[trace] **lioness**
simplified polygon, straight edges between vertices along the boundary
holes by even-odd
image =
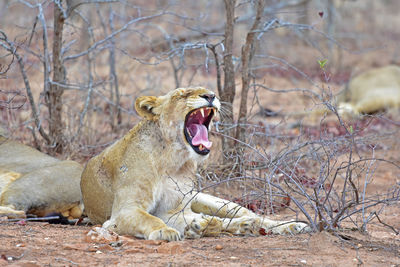
[[[376,113],[384,111],[392,111],[400,107],[400,67],[395,65],[389,65],[387,66],[371,69],[352,78],[347,84],[332,100],[332,104],[336,104],[338,113],[344,119],[358,118],[363,115]],[[320,121],[322,115],[331,114],[331,110],[326,107],[322,108],[317,108],[310,111],[300,111],[289,113],[277,113],[264,108],[257,114],[264,116],[272,116],[276,115],[281,116],[299,118],[305,118],[307,123],[315,124]]]
[[[33,214],[41,217],[51,213],[60,213],[64,216],[70,219],[79,218],[82,214],[83,209],[79,184],[81,175],[83,168],[79,163],[68,160],[62,161],[40,152],[30,147],[8,139],[0,127],[0,216],[6,216],[12,218],[24,217],[28,214]]]
[[[85,210],[92,222],[102,223],[103,227],[121,234],[127,234],[147,239],[178,240],[184,238],[195,238],[214,235],[224,232],[235,234],[258,234],[261,227],[268,231],[279,234],[294,233],[311,230],[304,222],[278,222],[261,217],[235,203],[195,191],[191,178],[195,173],[197,165],[206,159],[212,145],[208,137],[209,131],[214,115],[220,110],[220,102],[212,91],[200,87],[174,90],[163,96],[143,96],[136,99],[135,107],[138,113],[143,119],[122,138],[89,161],[82,174],[81,187]]]
[[[388,65],[388,66],[372,69],[365,72],[351,79],[351,80],[343,91],[337,96],[338,108],[339,112],[343,115],[351,115],[370,114],[392,108],[400,108],[400,67],[395,65]]]

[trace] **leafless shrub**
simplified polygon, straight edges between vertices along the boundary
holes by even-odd
[[[9,91],[1,90],[0,88],[0,95],[2,95],[1,99],[0,100],[0,108],[13,109],[19,109],[25,104],[26,100],[26,98],[24,94],[19,91]]]
[[[27,1],[15,1],[15,12],[28,15],[14,23],[10,14],[0,33],[0,50],[6,53],[7,63],[0,65],[0,108],[18,109],[25,99],[29,102],[31,118],[15,120],[16,136],[21,139],[33,138],[35,142],[47,151],[83,161],[102,150],[125,132],[138,119],[133,108],[134,99],[141,94],[159,94],[176,87],[202,84],[207,87],[216,87],[223,104],[217,137],[222,139],[223,163],[204,172],[205,180],[199,179],[201,189],[221,185],[243,192],[242,196],[231,196],[237,201],[260,213],[273,213],[283,209],[291,209],[316,230],[335,230],[351,222],[361,230],[366,230],[369,222],[374,219],[388,224],[379,217],[382,208],[399,200],[399,185],[395,183],[387,193],[370,193],[368,189],[382,165],[398,170],[398,161],[386,157],[384,143],[390,142],[398,132],[398,123],[386,116],[367,116],[360,120],[346,121],[337,113],[332,91],[325,85],[330,83],[331,74],[320,70],[316,59],[326,59],[335,46],[341,51],[360,53],[376,46],[362,45],[363,35],[349,36],[348,26],[356,23],[333,24],[332,12],[320,11],[309,1],[193,1],[189,4],[185,1],[146,1],[133,4],[129,1],[87,1],[36,1],[34,5]],[[279,110],[263,106],[262,91],[272,92],[276,95],[295,94],[314,104],[313,109],[324,107],[336,116],[332,122],[320,117],[318,126],[311,126],[286,117],[270,122],[264,118],[257,120],[258,109],[271,110],[271,114],[285,114],[285,107]],[[300,86],[290,89],[270,85],[268,78],[277,76]],[[304,55],[292,48],[301,42],[301,48],[313,50],[313,54]],[[330,9],[338,12],[349,12],[344,8],[332,6],[337,1],[327,1]],[[349,79],[353,65],[349,65],[343,72],[342,81]],[[236,117],[234,100],[241,104]],[[378,125],[383,131],[372,130]],[[30,137],[22,136],[25,130]],[[347,30],[340,33],[340,27]],[[238,95],[236,88],[242,89]]]
[[[0,109],[19,109],[24,105],[26,101],[26,97],[25,96],[21,91],[17,90],[8,90],[0,89]],[[11,58],[8,60],[10,61],[5,64],[0,64],[0,79],[7,79],[7,73],[10,69],[13,63],[14,63],[15,57],[13,54],[8,53],[6,54],[1,56],[1,58]]]
[[[203,175],[217,184],[225,183],[229,184],[228,189],[238,187],[243,193],[241,197],[233,197],[227,192],[226,196],[259,214],[270,214],[285,209],[290,209],[298,215],[298,219],[307,221],[316,231],[335,231],[345,228],[355,228],[363,232],[367,231],[368,224],[374,219],[398,235],[400,231],[379,217],[385,207],[398,204],[400,200],[400,186],[395,177],[390,177],[387,191],[377,192],[370,188],[375,188],[386,181],[382,180],[382,170],[392,168],[392,175],[398,175],[400,168],[398,159],[388,156],[392,152],[389,146],[398,145],[397,139],[400,133],[399,122],[384,114],[366,115],[361,118],[345,119],[339,115],[331,93],[325,92],[332,97],[330,99],[318,94],[318,99],[325,101],[318,106],[327,108],[332,114],[329,118],[321,117],[318,125],[298,123],[290,127],[284,118],[276,123],[267,124],[261,121],[257,124],[244,124],[246,140],[244,141],[227,136],[243,148],[243,154],[226,154],[230,161],[236,162],[238,168],[222,168],[219,164]],[[304,90],[294,89],[274,92],[278,93],[298,92]],[[224,133],[213,132],[218,136]]]

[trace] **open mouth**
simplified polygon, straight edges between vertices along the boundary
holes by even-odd
[[[186,115],[185,122],[184,132],[186,139],[191,146],[195,152],[201,155],[207,155],[210,151],[211,145],[212,147],[212,142],[209,141],[208,136],[209,126],[212,119],[215,114],[215,108],[211,107],[204,107],[193,110]]]

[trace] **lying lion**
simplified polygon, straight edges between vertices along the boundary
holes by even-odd
[[[400,107],[400,67],[395,65],[388,65],[388,66],[372,69],[358,75],[352,78],[343,90],[342,90],[334,97],[333,101],[337,106],[338,113],[341,117],[346,119],[359,117],[366,114],[372,114],[389,110],[395,109]],[[319,121],[322,115],[331,113],[331,111],[326,108],[319,108],[304,112],[303,111],[285,114],[280,114],[267,109],[263,109],[257,114],[265,116],[274,116],[274,115],[298,118],[307,118],[312,123]]]
[[[393,65],[383,67],[372,69],[352,78],[346,87],[337,97],[338,107],[339,112],[344,115],[350,115],[371,114],[393,108],[400,108],[400,67]]]
[[[161,97],[147,96],[140,97],[136,100],[135,108],[143,120],[133,128],[122,138],[89,161],[82,175],[81,188],[86,213],[93,223],[101,223],[106,228],[119,234],[126,234],[147,239],[178,240],[184,238],[198,238],[202,236],[210,236],[225,232],[243,235],[247,234],[258,235],[260,228],[277,234],[296,233],[311,230],[305,223],[273,221],[257,215],[249,210],[229,201],[194,191],[194,184],[191,179],[194,175],[197,165],[207,158],[212,145],[208,137],[213,118],[220,109],[220,103],[213,92],[203,88],[189,88],[187,89],[177,89]]]
[[[0,216],[6,216],[12,218],[17,218],[24,217],[28,214],[36,215],[41,217],[53,213],[61,214],[67,218],[72,219],[81,217],[83,208],[81,201],[81,196],[79,183],[81,174],[83,169],[81,165],[75,162],[67,160],[63,161],[56,159],[27,146],[6,138],[0,128]]]

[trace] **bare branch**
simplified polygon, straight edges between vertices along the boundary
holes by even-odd
[[[27,74],[25,70],[24,63],[22,58],[17,51],[17,49],[12,42],[8,39],[6,34],[1,30],[0,29],[1,38],[0,36],[0,41],[2,41],[5,43],[0,43],[0,47],[1,46],[5,49],[13,54],[17,59],[23,79],[30,104],[31,105],[32,113],[33,119],[34,117],[35,124],[38,130],[42,137],[46,140],[47,144],[51,145],[51,141],[49,137],[41,125],[41,122],[39,118],[39,114],[38,114],[32,93],[31,87],[29,81]]]
[[[93,51],[101,45],[109,41],[113,38],[114,38],[119,34],[124,31],[128,29],[130,25],[136,23],[154,18],[161,16],[165,14],[165,12],[161,12],[154,15],[146,16],[133,19],[128,22],[123,26],[117,30],[113,32],[103,39],[98,41],[93,44],[86,50],[74,55],[67,56],[64,58],[64,62],[71,60],[76,59],[85,55]]]
[[[246,41],[242,49],[242,57],[241,55],[242,69],[241,73],[242,75],[242,86],[240,106],[238,119],[238,123],[241,124],[246,123],[247,117],[247,99],[248,93],[250,86],[250,68],[255,49],[254,47],[254,43],[256,39],[256,34],[255,30],[258,29],[261,22],[262,16],[264,9],[265,0],[256,0],[256,13],[253,24],[246,36]],[[239,126],[236,131],[236,138],[244,141],[245,135],[245,129]]]

